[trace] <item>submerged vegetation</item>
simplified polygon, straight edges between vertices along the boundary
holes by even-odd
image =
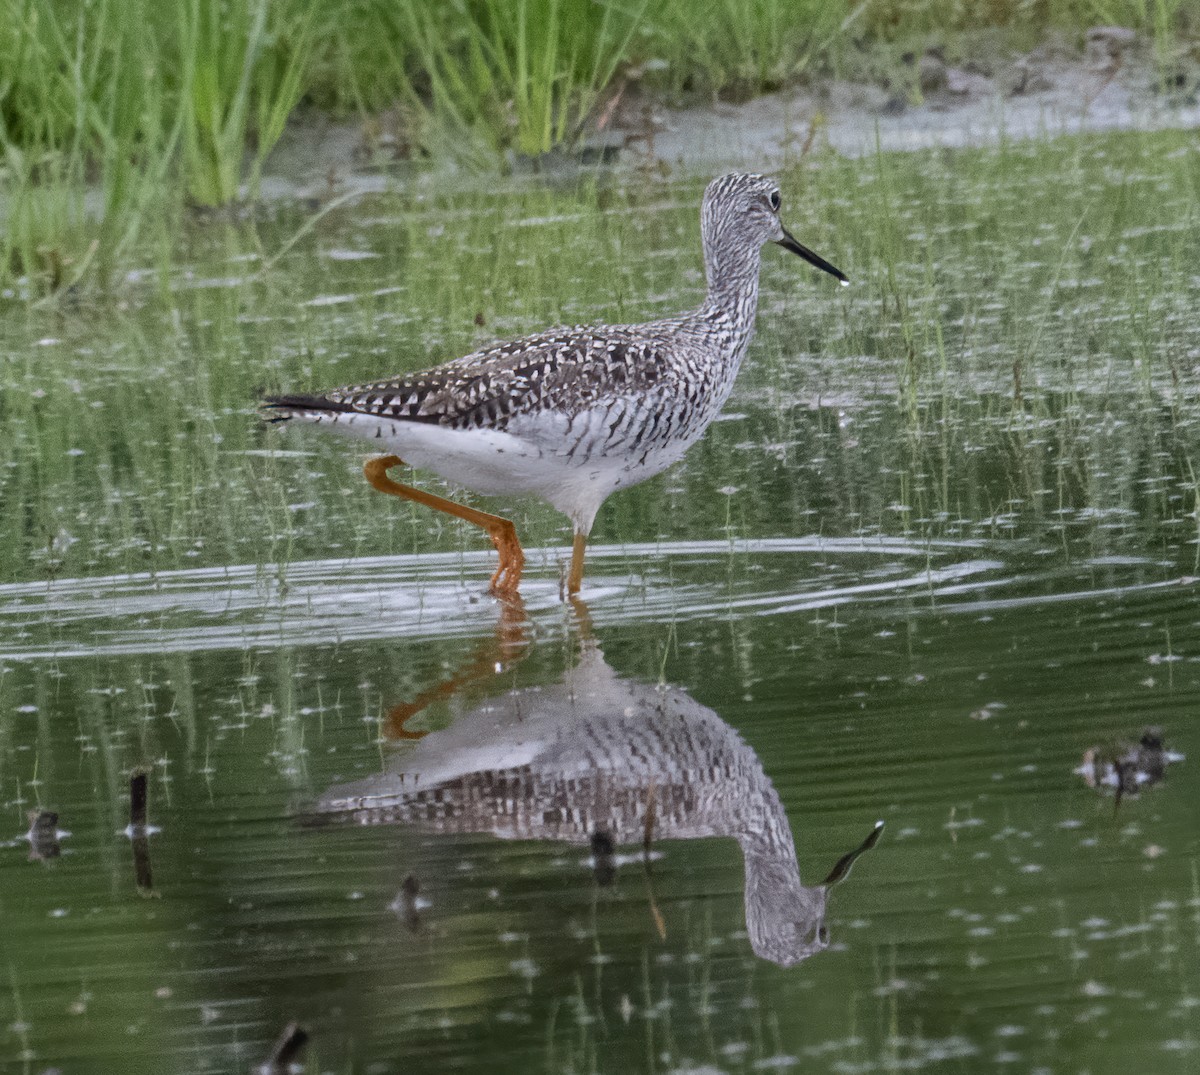
[[[759,339],[730,406],[738,419],[716,423],[682,468],[613,499],[597,521],[597,542],[729,536],[921,534],[950,539],[1020,535],[1120,551],[1161,528],[1195,537],[1197,385],[1194,267],[1200,259],[1195,192],[1200,161],[1189,131],[1033,141],[951,153],[932,151],[850,161],[824,153],[783,176],[788,226],[849,273],[854,286],[832,291],[771,248],[765,251]],[[355,213],[329,213],[286,248],[306,220],[303,206],[184,230],[176,253],[186,268],[140,268],[124,278],[119,306],[84,303],[12,315],[0,328],[0,578],[13,581],[367,554],[484,551],[486,542],[423,511],[380,505],[357,471],[355,449],[332,437],[264,427],[253,414],[260,391],[307,391],[422,367],[549,324],[640,321],[690,306],[701,290],[697,208],[704,179],[629,185],[589,174],[569,187],[517,184],[495,194],[414,188],[368,199]],[[545,505],[510,503],[532,545],[561,546],[560,517]],[[262,272],[263,252],[281,252],[274,271]]]
[[[1132,26],[1152,36],[1165,56],[1176,37],[1198,29],[1185,0],[1075,0],[1053,4],[959,0],[866,0],[837,4],[811,0],[666,0],[652,6],[641,0],[340,0],[322,5],[309,0],[178,0],[160,5],[146,0],[0,0],[0,283],[22,280],[21,294],[34,297],[61,290],[89,275],[105,282],[149,226],[165,235],[182,206],[225,206],[255,195],[263,163],[298,106],[363,116],[398,108],[410,152],[486,160],[506,151],[533,157],[574,143],[636,79],[673,95],[722,92],[753,93],[783,85],[812,68],[836,69],[876,43],[904,42],[969,27],[993,26],[1026,39],[1053,28],[1076,34],[1098,20]]]

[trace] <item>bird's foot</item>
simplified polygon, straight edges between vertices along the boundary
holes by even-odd
[[[370,459],[364,465],[364,473],[369,483],[379,491],[421,504],[478,526],[488,533],[499,554],[500,562],[489,584],[489,591],[499,597],[510,597],[517,594],[524,563],[524,555],[513,523],[507,519],[477,510],[428,492],[394,482],[386,474],[388,469],[402,464],[402,460],[394,454]]]
[[[509,598],[517,594],[525,560],[524,554],[515,530],[515,526],[508,520],[494,517],[496,522],[488,527],[489,535],[499,554],[499,564],[489,583],[489,592],[500,598]]]

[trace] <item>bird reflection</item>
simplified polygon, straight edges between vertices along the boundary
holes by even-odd
[[[828,946],[825,913],[829,887],[846,876],[855,858],[876,843],[883,824],[879,822],[861,845],[843,857],[823,883],[807,887],[801,881],[793,838],[781,800],[752,748],[713,711],[677,688],[649,686],[617,676],[588,630],[586,611],[579,605],[581,658],[560,683],[509,691],[457,718],[449,727],[424,736],[377,776],[328,788],[314,811],[362,824],[401,824],[435,834],[490,833],[503,839],[560,841],[592,848],[597,857],[597,877],[610,866],[614,846],[644,842],[731,836],[744,853],[746,925],[755,954],[782,966],[791,966]],[[507,622],[502,621],[496,640],[511,652],[519,639],[511,604]],[[431,693],[444,697],[449,687],[443,683]],[[407,720],[412,706],[397,707]]]

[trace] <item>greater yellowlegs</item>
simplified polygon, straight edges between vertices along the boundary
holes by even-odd
[[[640,325],[560,328],[491,347],[427,371],[311,395],[281,395],[263,400],[273,419],[316,422],[373,441],[389,454],[367,461],[365,475],[374,488],[433,507],[485,528],[499,552],[499,565],[491,580],[492,592],[516,592],[525,557],[510,521],[392,481],[386,470],[403,462],[483,494],[537,494],[569,517],[575,529],[567,590],[573,595],[581,588],[585,542],[601,503],[612,493],[656,475],[679,460],[717,415],[729,394],[754,330],[762,245],[772,241],[846,283],[843,273],[794,239],[779,221],[780,190],[773,178],[754,174],[730,174],[710,182],[703,197],[700,222],[708,293],[695,310]]]

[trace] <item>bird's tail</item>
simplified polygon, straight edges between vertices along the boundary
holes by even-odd
[[[357,410],[351,405],[321,396],[292,395],[264,396],[260,403],[260,410],[265,420],[272,422],[282,422],[297,418],[311,420],[338,413],[353,413]]]

